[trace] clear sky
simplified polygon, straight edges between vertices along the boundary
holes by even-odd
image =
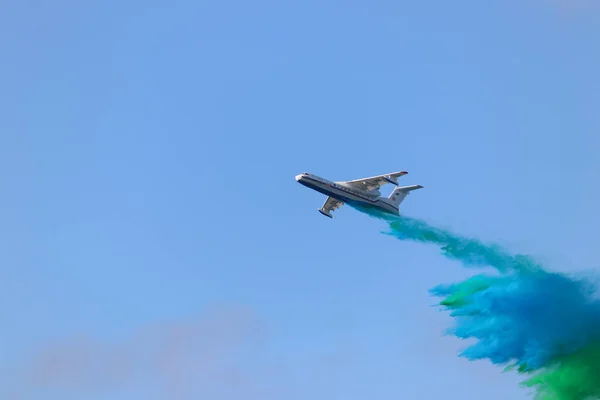
[[[295,183],[294,176],[304,170],[338,181],[401,170],[409,171],[402,183],[424,185],[402,204],[403,213],[535,255],[553,269],[572,271],[597,268],[600,149],[600,10],[580,1],[527,0],[430,2],[375,0],[138,1],[5,0],[0,7],[0,311],[0,397],[11,399],[289,400],[302,399],[526,399],[517,378],[485,363],[471,363],[455,357],[462,344],[440,334],[450,321],[433,307],[428,288],[469,276],[458,264],[441,258],[436,248],[398,241],[379,233],[385,226],[345,206],[330,220],[317,212],[325,197]]]

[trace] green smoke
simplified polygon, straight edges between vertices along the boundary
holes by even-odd
[[[370,215],[386,221],[390,229],[384,233],[401,240],[414,241],[437,246],[444,256],[471,267],[493,267],[499,275],[480,274],[458,283],[439,286],[430,290],[432,294],[442,298],[440,304],[454,319],[455,325],[447,332],[461,339],[476,339],[460,355],[470,360],[486,359],[497,365],[508,366],[504,370],[513,370],[527,378],[521,385],[534,390],[534,400],[600,400],[600,303],[597,298],[595,285],[589,281],[546,271],[529,257],[513,254],[501,247],[484,243],[476,239],[464,237],[430,225],[423,221],[403,216],[394,216],[372,209],[356,208]]]
[[[594,400],[600,398],[600,341],[588,346],[573,354],[557,359],[553,365],[539,372],[534,376],[522,383],[523,386],[533,388],[536,390],[535,400]]]

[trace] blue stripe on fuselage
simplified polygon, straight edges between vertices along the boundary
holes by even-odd
[[[344,202],[355,202],[357,201],[321,187],[311,182],[311,181],[320,183],[321,184],[325,184],[325,183],[317,181],[311,178],[304,177],[299,183],[303,184],[303,185],[323,194]],[[335,188],[341,191],[343,189]],[[370,201],[373,202],[373,200]]]

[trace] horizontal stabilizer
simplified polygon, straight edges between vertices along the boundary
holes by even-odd
[[[414,190],[416,190],[424,187],[420,185],[408,185],[410,186],[397,187],[396,190],[399,190],[408,192]]]

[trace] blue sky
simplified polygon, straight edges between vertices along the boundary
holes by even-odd
[[[9,0],[3,3],[0,18],[1,81],[0,166],[2,189],[0,200],[0,394],[9,399],[319,399],[527,398],[514,377],[484,363],[470,363],[455,356],[462,343],[440,335],[450,320],[433,308],[428,288],[469,276],[459,265],[441,258],[435,248],[397,241],[380,233],[384,226],[344,206],[331,221],[316,212],[325,198],[295,183],[294,176],[305,170],[337,181],[408,169],[402,182],[426,186],[402,203],[405,214],[535,255],[555,270],[572,271],[596,269],[600,157],[599,10],[584,2],[530,1],[457,2],[349,1],[140,1],[54,2]]]

